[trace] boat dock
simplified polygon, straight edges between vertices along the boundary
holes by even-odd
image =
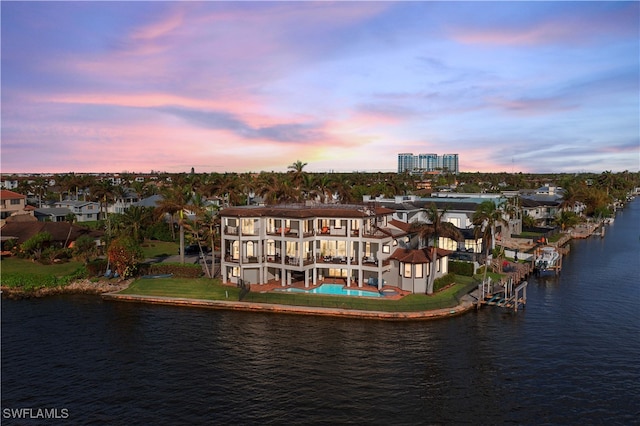
[[[515,286],[513,278],[509,278],[506,282],[492,282],[489,278],[486,282],[479,284],[478,289],[474,290],[470,295],[476,299],[476,306],[478,310],[482,305],[494,306],[511,310],[515,312],[525,307],[526,303],[528,282],[524,281]]]
[[[534,256],[532,260],[527,262],[516,262],[498,259],[493,260],[491,264],[492,271],[505,276],[499,281],[492,281],[489,277],[484,283],[480,283],[477,289],[470,294],[476,301],[476,306],[478,310],[483,305],[499,307],[517,312],[525,307],[527,298],[526,291],[528,284],[526,279],[535,269]]]

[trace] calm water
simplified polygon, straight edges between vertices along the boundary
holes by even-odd
[[[17,301],[2,300],[2,415],[7,408],[54,408],[68,410],[68,420],[75,424],[445,424],[638,424],[640,410],[640,198],[619,214],[605,237],[573,242],[560,277],[530,278],[527,309],[515,315],[491,307],[461,317],[431,322],[401,323],[218,311],[106,302],[97,297],[79,296]]]

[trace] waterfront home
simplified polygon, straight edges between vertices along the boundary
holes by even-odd
[[[424,293],[431,273],[431,248],[416,248],[417,242],[416,234],[411,232],[411,225],[393,218],[394,210],[374,204],[362,205],[319,204],[309,205],[294,205],[229,207],[221,210],[221,272],[223,281],[233,283],[263,284],[276,282],[283,287],[297,283],[306,287],[316,286],[326,281],[341,283],[349,287],[375,286],[380,291],[384,285],[400,288],[407,291]],[[435,278],[447,275],[449,250],[438,249]]]
[[[380,289],[385,282],[391,285],[397,284],[397,279],[393,275],[389,258],[396,247],[404,247],[408,241],[407,224],[393,219],[393,210],[378,206],[358,205],[317,204],[311,205],[247,206],[225,208],[220,211],[221,225],[221,270],[223,281],[237,284],[240,280],[252,284],[263,284],[276,281],[283,287],[301,281],[305,287],[314,286],[329,278],[349,286],[363,286],[374,282]]]
[[[363,197],[366,203],[374,201],[381,206],[394,210],[394,218],[410,223],[419,222],[428,222],[427,210],[434,203],[440,212],[446,210],[443,216],[443,221],[451,223],[459,229],[465,237],[463,241],[455,241],[445,237],[439,237],[438,247],[453,251],[482,253],[482,239],[473,235],[473,216],[480,204],[485,201],[490,200],[499,205],[505,205],[509,197],[499,194],[482,194],[436,193],[431,197],[419,197],[412,195],[398,196],[394,198],[387,198],[377,197],[373,200],[368,196]],[[506,211],[503,215],[506,222],[506,226],[500,223],[496,223],[496,234],[498,238],[507,237],[522,233],[522,212],[518,209],[510,215]]]

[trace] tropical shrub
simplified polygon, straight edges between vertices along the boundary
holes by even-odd
[[[108,259],[111,264],[120,277],[125,278],[132,276],[135,272],[138,264],[144,257],[143,253],[138,243],[131,236],[126,236],[115,239],[110,245],[107,252]]]
[[[93,238],[87,235],[82,235],[76,239],[73,249],[73,253],[75,257],[86,262],[89,258],[95,254],[96,250],[96,244]]]
[[[21,244],[20,248],[25,255],[28,256],[34,260],[38,260],[41,258],[43,250],[48,247],[52,239],[51,233],[46,232],[42,232],[35,235],[27,240]]]

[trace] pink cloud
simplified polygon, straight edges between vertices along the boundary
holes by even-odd
[[[578,108],[578,104],[570,103],[560,98],[535,98],[509,99],[496,97],[487,100],[489,105],[520,115],[530,116],[555,113],[558,111],[568,111]]]
[[[132,39],[145,40],[155,39],[169,34],[177,29],[184,24],[184,13],[180,10],[175,11],[157,21],[141,26],[133,31],[130,36]]]
[[[471,44],[505,45],[520,46],[540,45],[561,43],[582,44],[595,40],[601,40],[614,36],[637,36],[638,26],[638,3],[611,11],[600,11],[596,9],[585,9],[585,12],[572,15],[565,15],[560,19],[553,17],[541,22],[534,22],[517,26],[509,26],[485,28],[474,28],[473,25],[451,29],[451,35],[453,39],[462,43]]]
[[[74,94],[63,94],[38,97],[34,95],[30,96],[32,102],[48,102],[66,104],[93,105],[105,105],[140,108],[149,108],[171,106],[177,106],[189,109],[220,110],[225,110],[231,112],[241,112],[260,108],[258,101],[244,95],[213,99],[200,99],[183,96],[161,93],[131,94],[103,93],[84,93]]]

